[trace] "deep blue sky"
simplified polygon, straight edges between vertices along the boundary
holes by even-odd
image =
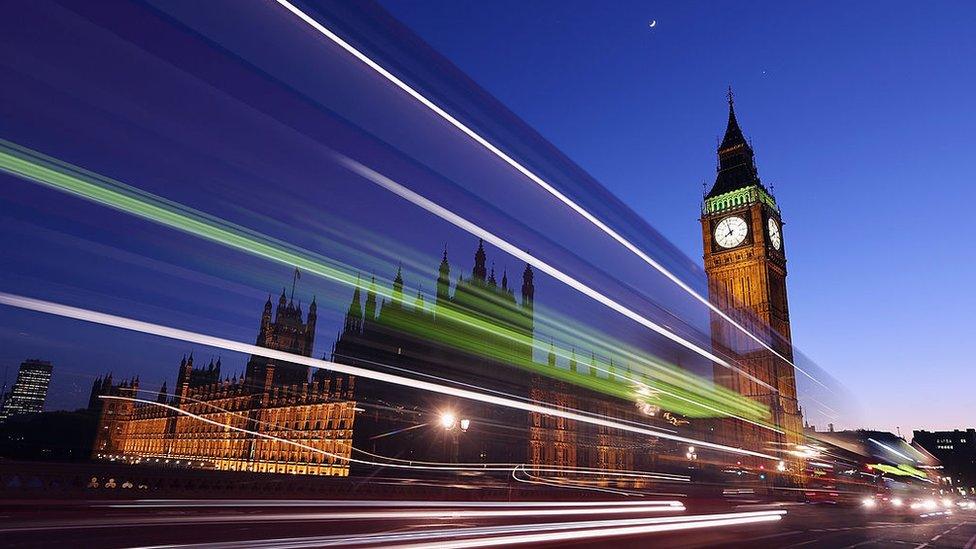
[[[965,25],[972,13],[923,13],[909,5],[888,5],[882,14],[865,8],[819,6],[816,13],[788,7],[708,3],[656,7],[645,4],[483,3],[393,2],[391,12],[615,193],[691,258],[701,258],[698,216],[702,182],[714,178],[715,146],[726,121],[725,87],[735,86],[740,124],[755,146],[761,174],[784,208],[794,339],[799,348],[861,397],[862,413],[837,420],[842,426],[943,428],[973,424],[967,401],[974,382],[966,347],[973,298],[967,284],[974,261],[966,214],[973,201],[966,164],[976,123],[971,105],[974,43]],[[679,316],[690,310],[683,295],[530,184],[428,115],[427,111],[296,25],[284,11],[266,4],[166,2],[96,4],[67,0],[21,4],[2,24],[0,136],[385,277],[404,261],[408,287],[428,286],[445,240],[455,268],[468,269],[475,240],[336,168],[327,155],[336,150],[364,159],[623,300],[644,313],[660,306]],[[290,280],[289,269],[2,175],[0,183],[0,226],[7,245],[0,252],[1,289],[246,341],[254,338],[261,303]],[[28,355],[56,362],[50,408],[82,405],[92,377],[104,371],[143,375],[144,387],[171,380],[186,345],[3,308],[0,312],[0,362],[11,368]],[[642,228],[586,182],[536,140],[517,133],[519,154],[626,228]],[[594,306],[559,294],[562,285],[538,276],[539,306],[554,306],[625,339],[648,342],[646,332]],[[305,276],[296,298],[320,300],[317,356],[327,353],[350,290]],[[640,243],[699,288],[693,265],[645,226]],[[519,125],[491,105],[478,114],[482,127],[501,133]],[[521,264],[490,250],[499,267],[520,273]],[[225,370],[240,371],[246,358],[224,356]],[[485,98],[454,93],[457,104]],[[435,63],[426,78],[443,69]]]
[[[347,265],[350,272],[390,279],[402,263],[408,293],[423,288],[430,298],[442,249],[449,247],[453,278],[470,271],[477,240],[338,165],[336,154],[354,158],[442,204],[647,315],[666,313],[673,330],[696,332],[698,344],[709,345],[705,309],[660,276],[648,275],[647,266],[515,171],[343,51],[300,26],[292,15],[273,3],[160,2],[160,10],[140,2],[87,3],[69,0],[18,5],[14,17],[0,20],[2,87],[0,137],[122,182],[211,215]],[[10,292],[244,341],[253,341],[263,300],[290,283],[293,269],[4,174],[0,178],[0,227],[11,246],[0,248],[0,289]],[[141,376],[144,390],[173,379],[181,355],[193,349],[199,359],[223,353],[225,374],[240,372],[246,357],[0,307],[0,361],[11,373],[27,355],[48,359],[56,365],[47,408],[77,407],[85,402],[92,379],[104,373]],[[423,80],[444,100],[467,104],[465,117],[506,136],[521,158],[532,160],[540,173],[570,173],[561,184],[569,192],[602,198],[598,207],[637,228],[650,253],[701,289],[700,269],[568,162],[460,74],[428,75]],[[539,274],[536,278],[536,312],[550,309],[688,368],[707,372],[708,366],[631,321]],[[328,355],[353,290],[314,276],[304,276],[295,297],[304,303],[316,295],[320,314],[314,356]],[[420,73],[443,62],[394,26],[402,35],[385,48],[405,72]],[[518,291],[523,264],[489,246],[490,265]],[[366,38],[388,35],[366,28]]]
[[[725,88],[734,86],[739,122],[755,146],[761,177],[774,188],[784,216],[789,253],[789,286],[794,343],[861,397],[863,426],[891,429],[964,427],[974,424],[972,396],[976,378],[970,345],[973,336],[971,275],[976,266],[971,210],[976,202],[972,140],[976,134],[975,5],[967,2],[803,3],[761,2],[470,2],[390,0],[383,5],[619,196],[691,257],[702,256],[697,216],[702,182],[714,180],[715,148],[726,122]]]

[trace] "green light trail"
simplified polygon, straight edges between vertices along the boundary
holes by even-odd
[[[619,341],[575,327],[573,323],[537,308],[536,321],[558,336],[561,345],[550,347],[534,339],[508,307],[489,292],[472,296],[477,308],[427,306],[441,319],[447,320],[448,330],[431,323],[417,322],[408,315],[389,315],[389,326],[411,335],[491,358],[542,375],[633,402],[644,402],[690,417],[715,417],[727,415],[768,426],[769,412],[763,405],[696,376],[680,368],[651,358]],[[0,169],[10,174],[161,225],[281,264],[298,268],[352,288],[368,291],[406,308],[406,299],[383,284],[374,286],[360,280],[357,269],[344,263],[291,245],[287,243],[6,141],[0,139]],[[584,348],[603,351],[606,356],[615,356],[618,369],[613,376],[601,377],[591,370],[586,374],[535,362],[530,352],[528,356],[512,350],[520,346],[569,360],[575,356],[573,349],[577,342]],[[611,367],[601,360],[596,368],[607,373]],[[624,365],[639,367],[635,371]]]

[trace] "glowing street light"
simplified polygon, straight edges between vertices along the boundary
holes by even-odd
[[[446,430],[450,430],[454,428],[457,422],[457,417],[451,412],[443,412],[440,417],[440,423],[442,427]]]
[[[451,411],[445,411],[440,414],[439,420],[440,426],[447,432],[452,434],[445,437],[445,444],[449,445],[450,458],[452,463],[456,463],[459,450],[459,432],[466,432],[470,426],[470,420],[466,418],[459,419],[455,413]]]

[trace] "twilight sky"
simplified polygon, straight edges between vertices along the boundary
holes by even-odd
[[[783,212],[789,246],[789,287],[794,343],[860,397],[862,426],[892,429],[967,427],[976,422],[972,404],[976,375],[971,352],[973,297],[971,282],[976,263],[971,211],[976,199],[972,174],[976,39],[971,27],[976,5],[964,2],[920,3],[642,2],[420,2],[387,0],[384,6],[567,154],[691,257],[701,258],[700,228],[697,221],[702,181],[714,181],[715,149],[726,121],[725,88],[735,88],[738,120],[755,147],[760,175],[774,190]]]
[[[402,43],[420,56],[390,54],[391,66],[424,80],[454,109],[465,109],[481,130],[517,146],[520,157],[633,239],[690,283],[702,288],[693,262],[701,257],[698,215],[702,183],[714,179],[715,147],[726,121],[725,87],[735,86],[740,124],[756,149],[759,172],[784,209],[794,341],[802,352],[860,397],[861,413],[836,421],[843,427],[936,428],[972,426],[968,402],[974,378],[965,349],[973,298],[967,287],[974,259],[966,215],[972,193],[964,177],[976,115],[968,106],[976,78],[970,66],[976,48],[966,26],[974,8],[943,5],[939,14],[891,4],[882,14],[838,5],[816,14],[782,6],[613,4],[610,8],[550,2],[513,3],[387,2],[390,11],[650,223],[644,226],[541,141],[444,65],[417,66],[424,49],[401,34],[372,36],[376,49]],[[517,243],[647,315],[673,315],[674,330],[693,338],[706,317],[642,264],[504,166],[313,34],[282,10],[263,3],[168,1],[93,3],[65,0],[22,4],[0,24],[1,137],[216,217],[385,278],[402,262],[409,290],[432,289],[432,273],[446,243],[455,269],[468,269],[476,240],[344,170],[333,159],[356,158]],[[0,174],[0,227],[8,244],[0,253],[0,290],[138,318],[243,341],[253,340],[263,299],[290,282],[290,268],[29,183]],[[49,408],[82,406],[92,378],[103,372],[143,376],[144,387],[172,378],[185,344],[4,308],[0,310],[0,362],[12,372],[27,355],[51,359],[56,367]],[[632,324],[541,276],[536,279],[539,310],[546,307],[655,352],[672,353]],[[305,275],[295,299],[318,298],[320,319],[315,356],[326,354],[350,295],[349,288]],[[489,248],[490,259],[515,279],[523,264]],[[240,372],[245,357],[222,354],[226,373]],[[694,368],[684,352],[665,357]],[[220,351],[197,348],[204,360]]]

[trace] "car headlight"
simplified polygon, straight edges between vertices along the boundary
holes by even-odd
[[[865,498],[862,502],[863,505],[868,508],[872,508],[876,506],[876,501],[872,498]]]
[[[901,507],[903,504],[903,500],[900,498],[891,498],[891,504],[895,507]]]

